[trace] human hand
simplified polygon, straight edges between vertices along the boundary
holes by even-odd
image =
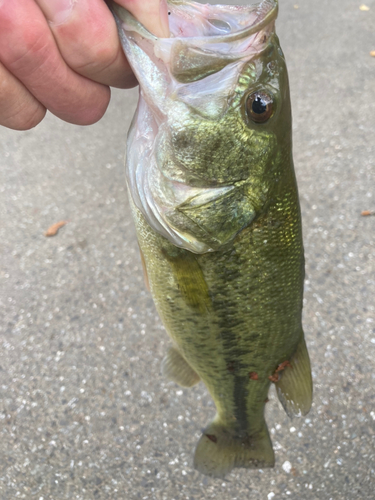
[[[19,130],[29,129],[37,125],[44,117],[46,109],[65,121],[80,125],[93,124],[102,117],[110,101],[110,86],[121,88],[133,88],[137,83],[120,45],[115,21],[104,0],[0,0],[0,125]],[[169,36],[167,6],[165,0],[116,0],[126,8],[153,33],[158,36]]]

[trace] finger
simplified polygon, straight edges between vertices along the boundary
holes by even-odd
[[[89,80],[73,72],[65,63],[59,52],[52,34],[44,17],[38,6],[29,0],[6,1],[0,4],[0,60],[9,71],[24,84],[37,100],[58,117],[69,122],[82,125],[94,123],[102,117],[108,105],[110,97],[109,88],[98,83]]]
[[[125,8],[152,33],[159,37],[169,37],[168,8],[166,0],[116,0],[117,3]]]
[[[80,0],[76,2],[69,0],[35,0],[49,22],[50,28],[54,36],[61,54],[68,66],[81,75],[103,84],[121,88],[130,88],[137,85],[137,81],[126,59],[121,47],[115,22],[113,16],[103,0]]]
[[[19,80],[17,80],[0,62],[0,125],[17,130],[26,130],[34,127],[44,118],[46,110],[30,93]]]

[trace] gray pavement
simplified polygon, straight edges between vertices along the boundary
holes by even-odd
[[[315,389],[313,409],[308,417],[289,421],[272,391],[266,414],[276,453],[275,469],[259,471],[235,470],[225,481],[207,478],[192,469],[193,450],[203,428],[215,411],[203,383],[187,391],[162,378],[159,366],[169,341],[143,283],[140,259],[126,196],[123,160],[126,132],[135,107],[137,91],[114,91],[111,107],[99,124],[86,128],[66,124],[49,115],[35,130],[20,133],[0,128],[0,250],[1,254],[0,399],[0,499],[74,500],[119,499],[192,500],[289,499],[300,500],[373,499],[375,495],[375,237],[375,217],[361,217],[362,210],[375,210],[375,59],[368,54],[375,49],[375,0],[364,0],[371,10],[361,12],[359,0],[281,0],[278,31],[289,66],[294,119],[294,154],[302,207],[307,269],[304,316],[304,326],[312,362]],[[42,235],[50,225],[61,220],[70,221],[53,239]]]

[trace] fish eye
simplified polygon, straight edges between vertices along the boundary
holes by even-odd
[[[249,118],[256,123],[265,123],[272,115],[274,110],[273,99],[273,95],[260,91],[256,91],[251,94],[247,97],[246,104],[246,111]]]

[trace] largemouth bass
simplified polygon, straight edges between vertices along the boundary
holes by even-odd
[[[125,53],[140,83],[140,99],[128,136],[127,151],[127,182],[145,274],[158,311],[173,343],[162,364],[164,374],[186,388],[202,380],[215,402],[217,413],[198,442],[194,459],[194,468],[209,476],[222,477],[236,467],[273,467],[275,456],[263,413],[270,384],[275,383],[278,396],[288,415],[305,415],[310,409],[312,397],[310,365],[301,322],[304,264],[300,210],[292,157],[291,114],[287,69],[274,27],[277,11],[277,0],[267,0],[245,7],[203,5],[186,0],[169,0],[170,39],[154,36],[127,11],[117,6],[113,7]]]

